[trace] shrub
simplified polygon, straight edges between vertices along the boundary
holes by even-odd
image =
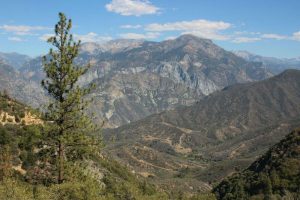
[[[19,116],[21,117],[19,118],[24,118],[25,116],[25,112],[21,112]]]
[[[15,117],[15,122],[18,123],[22,120],[20,118],[17,114]]]
[[[6,122],[7,116],[6,118],[6,113],[5,113],[2,118],[2,122]]]
[[[4,145],[9,144],[12,140],[12,138],[10,134],[6,132],[8,131],[4,130],[6,129],[0,128],[0,145]]]

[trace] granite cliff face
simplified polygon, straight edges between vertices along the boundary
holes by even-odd
[[[205,96],[215,91],[236,83],[241,83],[261,80],[272,76],[262,64],[249,62],[219,47],[209,40],[200,38],[190,35],[184,35],[176,39],[159,42],[153,42],[138,40],[115,40],[104,44],[88,43],[83,44],[81,48],[81,52],[76,62],[79,64],[84,64],[91,63],[92,67],[86,75],[81,78],[80,83],[82,85],[92,82],[96,83],[97,89],[91,93],[95,100],[91,110],[94,111],[98,120],[105,120],[108,127],[114,127],[138,120],[148,115],[177,107],[183,105],[190,105]],[[24,64],[20,71],[26,79],[39,83],[44,76],[41,65],[41,58],[36,58]]]

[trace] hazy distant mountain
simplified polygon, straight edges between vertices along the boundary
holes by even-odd
[[[29,80],[22,76],[23,75],[11,66],[5,63],[0,61],[0,91],[2,91],[6,90],[10,96],[23,100],[23,102],[30,102],[30,104],[36,107],[40,105],[45,102],[45,95],[40,85],[33,81]]]
[[[159,42],[152,42],[140,40],[115,40],[104,44],[88,43],[82,45],[80,54],[76,62],[79,64],[87,64],[89,61],[92,65],[91,70],[80,80],[80,84],[84,85],[93,81],[97,86],[96,90],[91,95],[96,99],[91,109],[96,112],[96,116],[100,119],[104,119],[108,121],[108,126],[117,126],[138,120],[151,114],[174,108],[181,105],[190,105],[204,96],[221,89],[229,85],[260,80],[270,77],[271,73],[260,63],[256,63],[248,62],[230,52],[226,51],[214,44],[211,40],[203,39],[190,35],[184,35],[176,39]],[[37,58],[26,63],[20,70],[25,77],[38,83],[44,76],[41,66],[41,59]]]
[[[4,62],[9,65],[13,66],[15,69],[19,69],[19,68],[23,67],[23,64],[31,59],[29,56],[16,53],[4,53],[0,52],[0,61],[1,59],[3,63]]]
[[[259,62],[263,63],[266,67],[267,68],[275,74],[281,73],[283,71],[287,69],[300,69],[300,58],[283,58],[265,57],[261,56],[250,53],[246,51],[235,51],[234,54],[243,58],[248,61],[253,62]]]
[[[223,200],[230,199],[234,200],[243,199],[298,199],[300,195],[300,128],[287,135],[284,139],[274,146],[266,153],[252,164],[247,169],[224,180],[214,189],[218,199]]]
[[[137,173],[146,174],[151,174],[161,183],[178,176],[182,178],[189,177],[189,180],[196,180],[208,183],[217,180],[237,170],[244,168],[269,147],[277,142],[293,128],[300,125],[300,70],[288,70],[279,75],[260,82],[234,85],[208,96],[191,106],[182,107],[150,116],[142,120],[107,131],[104,136],[109,142],[112,138],[115,143],[107,147],[116,157],[132,167]]]

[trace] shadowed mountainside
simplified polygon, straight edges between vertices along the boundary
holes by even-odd
[[[219,180],[226,175],[244,168],[271,146],[277,142],[288,132],[300,125],[300,70],[287,70],[281,74],[260,82],[235,85],[209,95],[192,106],[182,107],[150,116],[144,119],[116,129],[106,130],[105,135],[106,140],[113,142],[106,148],[114,153],[115,157],[128,164],[139,173],[146,174],[150,177],[155,177],[157,181],[163,182],[171,178],[190,178],[187,180],[196,180],[205,182],[203,190],[207,187],[207,183]]]

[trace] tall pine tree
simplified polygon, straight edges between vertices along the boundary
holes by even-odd
[[[51,140],[54,150],[58,152],[56,153],[57,161],[57,168],[58,184],[62,183],[64,180],[64,169],[66,165],[66,161],[68,162],[83,158],[85,153],[94,141],[87,134],[95,128],[91,121],[86,115],[84,111],[91,100],[85,100],[84,96],[88,95],[93,86],[92,84],[81,88],[77,83],[79,78],[86,73],[90,66],[77,66],[74,62],[74,60],[78,55],[80,45],[80,41],[75,42],[71,33],[70,32],[72,25],[71,19],[67,19],[63,13],[59,13],[59,21],[55,26],[55,36],[48,38],[48,43],[54,46],[54,49],[50,48],[49,55],[43,57],[43,65],[46,75],[46,79],[42,81],[42,85],[46,90],[50,96],[51,100],[47,110],[46,116],[47,120],[51,121],[51,128],[48,134],[48,140]]]

